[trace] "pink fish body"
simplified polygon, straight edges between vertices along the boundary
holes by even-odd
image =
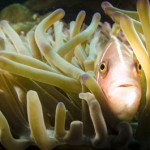
[[[138,60],[133,57],[133,51],[129,49],[122,43],[116,38],[112,36],[110,40],[107,44],[100,58],[96,75],[96,78],[106,97],[106,98],[108,105],[115,115],[122,120],[131,120],[135,115],[138,109],[141,97],[141,91],[140,78],[141,66],[138,61]]]

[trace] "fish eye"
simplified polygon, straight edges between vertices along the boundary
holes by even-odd
[[[106,71],[107,67],[105,62],[103,62],[100,66],[100,72],[104,73]]]
[[[137,72],[140,73],[141,73],[142,67],[140,63],[138,61],[137,66]]]

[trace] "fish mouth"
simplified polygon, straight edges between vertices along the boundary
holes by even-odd
[[[122,84],[117,87],[131,87],[136,85],[130,84]]]
[[[125,87],[124,88],[130,87],[128,88],[133,87],[138,87],[138,83],[139,84],[136,80],[132,79],[125,78],[127,79],[119,80],[115,81],[115,80],[110,83],[112,84],[109,84],[113,87],[111,88],[116,88],[114,87],[118,88],[121,87],[121,88]]]

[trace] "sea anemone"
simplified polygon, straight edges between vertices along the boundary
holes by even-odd
[[[115,24],[111,30],[109,23],[102,24],[100,21],[100,13],[95,13],[89,26],[84,25],[85,11],[80,11],[75,21],[68,25],[61,21],[65,13],[63,9],[58,9],[49,15],[24,36],[19,36],[12,28],[7,21],[4,20],[0,22],[1,51],[0,52],[1,84],[0,97],[1,95],[0,106],[0,130],[1,144],[7,149],[24,149],[32,145],[36,145],[43,150],[51,149],[59,145],[67,144],[74,145],[91,145],[98,148],[123,148],[129,145],[131,141],[133,132],[130,123],[119,120],[109,107],[105,99],[105,97],[100,87],[95,78],[98,61],[104,47],[112,35],[117,35],[119,26]],[[109,6],[112,10],[113,6],[106,2],[102,5],[105,10],[105,6]],[[138,56],[135,51],[135,53],[143,66],[144,65]],[[147,79],[148,78],[147,73],[143,67]]]

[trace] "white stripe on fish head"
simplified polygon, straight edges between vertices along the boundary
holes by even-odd
[[[114,50],[116,50],[118,54],[118,58],[119,58],[121,63],[124,64],[125,64],[124,58],[122,52],[121,48],[122,44],[121,46],[122,43],[114,36],[112,36],[111,39],[106,48],[102,54],[101,58],[100,63],[103,61],[104,57],[110,49],[113,53]],[[113,47],[115,44],[116,48],[117,49],[112,49],[110,48],[112,45],[113,43]],[[126,46],[125,48],[129,51],[129,50]]]

